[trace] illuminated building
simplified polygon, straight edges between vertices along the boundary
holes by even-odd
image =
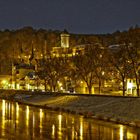
[[[11,75],[0,75],[0,88],[6,89],[11,88]]]
[[[127,83],[126,87],[127,89],[127,93],[128,95],[132,95],[135,96],[136,94],[136,87],[137,89],[136,84],[136,80],[134,79],[127,79]]]
[[[28,51],[28,55],[23,53],[23,50],[21,50],[21,54],[18,54],[17,58],[16,59],[17,62],[13,62],[12,69],[12,75],[11,86],[7,86],[8,84],[4,81],[0,83],[6,86],[2,86],[15,89],[19,89],[32,90],[39,89],[44,90],[44,83],[43,79],[39,79],[39,77],[35,74],[42,68],[37,65],[37,62],[41,61],[40,62],[48,57],[52,58],[59,57],[65,57],[69,60],[70,59],[74,56],[80,54],[84,54],[85,52],[85,47],[92,44],[83,44],[72,46],[70,44],[70,35],[69,33],[65,31],[60,34],[60,46],[55,46],[51,48],[50,49],[48,53],[47,46],[46,39],[42,48],[42,52],[40,51],[36,48],[33,49],[33,43],[32,45],[32,49],[29,56],[29,52]],[[67,91],[71,92],[84,93],[88,93],[88,89],[86,83],[80,79],[76,81],[77,82],[71,80],[73,79],[66,77],[62,77],[66,80],[59,81],[63,84],[62,85],[58,84],[57,91],[67,92]],[[121,83],[119,82],[110,74],[112,78],[103,81],[102,84],[102,91],[107,93],[109,91],[114,91],[119,90]],[[126,85],[126,90],[128,94],[135,94],[136,88],[135,83],[130,84],[132,83],[129,81],[133,81],[135,80],[128,77]],[[117,45],[112,45],[108,47],[115,53],[118,50],[119,44],[115,44]],[[98,93],[98,89],[99,85],[95,82],[93,85],[92,93]],[[37,80],[38,78],[39,82],[38,84]],[[49,85],[47,88],[49,89]],[[104,73],[105,72],[101,73],[104,74]]]
[[[31,82],[29,81],[34,80],[35,82],[35,66],[31,64],[22,63],[20,64],[13,64],[12,69],[12,87],[15,89],[30,89],[29,87]],[[28,80],[28,84],[27,82]],[[31,85],[33,85],[32,83]]]
[[[70,36],[67,31],[64,31],[61,35],[61,47],[64,48],[69,48],[69,38]]]

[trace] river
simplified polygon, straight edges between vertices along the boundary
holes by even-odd
[[[78,115],[74,115],[66,113],[52,111],[43,109],[19,104],[14,102],[10,102],[5,100],[0,100],[0,114],[1,112],[0,119],[0,139],[9,140],[43,140],[135,140],[140,139],[140,129],[126,126],[122,125],[105,122],[91,119],[83,118],[83,116]]]

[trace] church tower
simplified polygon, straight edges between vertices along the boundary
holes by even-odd
[[[65,30],[64,31],[61,35],[61,47],[66,48],[70,47],[69,46],[69,36],[70,36],[68,32]]]

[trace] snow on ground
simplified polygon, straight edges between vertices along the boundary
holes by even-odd
[[[38,95],[31,98],[27,99],[24,99],[24,102],[29,103],[31,103],[37,105],[44,105],[51,106],[55,106],[60,105],[58,106],[63,105],[61,106],[66,105],[66,107],[68,103],[73,101],[74,100],[78,98],[79,97],[73,96],[66,96],[62,95],[64,96],[58,95],[60,96],[50,95]]]
[[[31,92],[26,93],[13,91],[9,92],[10,91],[1,91],[0,93],[0,97],[3,98],[11,100],[16,99],[14,100],[29,104],[35,105],[39,105],[46,106],[54,108],[61,108],[72,111],[85,113],[86,112],[92,114],[113,118],[124,120],[131,122],[132,121],[136,121],[140,122],[140,98],[128,97],[124,97],[118,96],[120,97],[110,96],[95,96],[97,95],[91,96],[81,95],[75,94],[77,95],[71,94],[73,95],[67,94],[49,93],[44,94],[40,93],[29,93]]]
[[[95,114],[101,115],[103,116],[110,117],[127,120],[131,121],[132,120],[140,120],[140,98],[134,98],[128,97],[126,98],[122,97],[118,97],[100,96],[89,96],[71,95],[37,95],[39,96],[34,96],[30,98],[25,99],[24,102],[26,103],[30,103],[36,105],[46,105],[50,107],[57,107],[72,110],[70,111],[85,112],[89,112]]]

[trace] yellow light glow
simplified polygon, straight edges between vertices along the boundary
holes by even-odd
[[[130,133],[132,132],[127,132],[127,139],[131,139],[129,140],[133,139],[137,139],[137,138],[136,134]]]
[[[2,115],[4,118],[5,114],[5,108],[6,110],[5,100],[2,100]]]
[[[61,127],[62,121],[62,115],[60,115],[62,114],[58,115],[59,127],[58,125],[60,132],[61,130],[62,125]]]
[[[83,118],[80,118],[80,140],[83,140]]]
[[[15,116],[14,115],[14,104],[12,104],[11,107],[11,112],[12,116],[11,117]]]
[[[19,106],[17,102],[16,105],[16,117],[18,121],[19,115]]]
[[[76,54],[74,51],[72,55],[75,56]]]
[[[41,108],[40,111],[40,118],[43,118],[43,112]]]
[[[29,122],[29,106],[26,106],[26,124],[28,128]]]
[[[4,89],[5,87],[5,89],[8,88],[9,84],[7,80],[2,80],[1,83]]]
[[[62,86],[62,83],[59,83],[59,86]]]
[[[35,136],[34,130],[35,126],[35,115],[33,111],[32,120],[32,127],[33,125],[32,133],[34,139]]]
[[[32,118],[33,122],[33,129],[35,126],[35,115],[33,111],[33,120]]]
[[[2,129],[5,130],[5,117],[6,105],[5,100],[2,100]],[[5,131],[2,131],[2,136],[6,135],[5,134]]]
[[[40,133],[42,133],[42,128],[43,116],[43,112],[41,108],[40,111]]]
[[[12,104],[8,103],[8,107],[9,115],[11,112],[11,105]]]
[[[27,84],[27,88],[29,91],[30,87],[30,84]]]
[[[60,87],[60,90],[63,90],[63,87]]]
[[[74,125],[73,125],[75,121],[73,116],[71,123],[72,123],[72,140],[76,139],[75,138],[75,135],[76,133]]]
[[[133,86],[133,84],[132,83],[128,83],[127,86],[127,87],[131,89]]]
[[[72,127],[72,140],[74,140],[75,136],[75,130],[73,125]]]
[[[123,135],[124,137],[123,130],[123,126],[121,124],[120,129],[120,140],[123,140]]]
[[[20,87],[19,84],[17,84],[17,88],[19,91]]]
[[[54,140],[55,136],[55,125],[53,123],[52,128],[52,137]]]
[[[7,84],[7,80],[2,80],[2,84]]]

